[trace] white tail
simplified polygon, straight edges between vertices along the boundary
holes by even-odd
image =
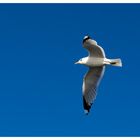
[[[108,59],[110,60],[110,64],[113,66],[117,66],[122,67],[122,64],[121,59]]]
[[[104,60],[104,64],[109,65],[115,66],[122,67],[122,64],[121,59],[109,59],[105,58]]]

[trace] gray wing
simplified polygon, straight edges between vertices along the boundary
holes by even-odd
[[[83,80],[83,105],[86,113],[88,113],[90,109],[92,104],[96,97],[96,91],[102,77],[104,73],[105,67],[103,66],[101,67],[89,68],[89,70],[86,74]]]
[[[92,57],[94,57],[105,58],[105,54],[103,48],[99,46],[95,40],[89,39],[88,40],[84,42],[83,47],[87,49],[89,51],[89,55]]]

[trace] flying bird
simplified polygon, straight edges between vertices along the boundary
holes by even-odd
[[[116,59],[107,59],[105,55],[105,53],[102,47],[98,45],[96,41],[90,38],[90,36],[85,36],[83,40],[83,47],[88,50],[90,56],[82,58],[77,62],[74,64],[81,64],[89,67],[89,69],[87,73],[85,75],[83,79],[83,84],[82,88],[83,96],[83,105],[85,113],[88,114],[90,110],[91,106],[93,103],[96,97],[97,93],[97,89],[101,79],[102,79],[105,70],[105,66],[108,65],[117,66],[122,67],[122,63],[120,58]]]

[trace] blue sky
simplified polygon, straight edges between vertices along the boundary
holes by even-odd
[[[140,4],[20,4],[1,4],[0,7],[0,136],[140,136],[140,84],[140,74],[139,76],[140,66],[139,56],[140,48]],[[103,78],[99,87],[97,97],[88,116],[84,114],[82,103],[82,78],[88,68],[78,65],[74,65],[74,62],[88,54],[82,47],[82,39],[87,34],[96,40],[104,49],[108,58],[121,58],[123,63],[123,68],[111,67],[107,67]]]

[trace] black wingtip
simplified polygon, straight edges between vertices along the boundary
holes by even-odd
[[[84,110],[86,115],[88,115],[90,111],[91,105],[89,105],[86,101],[84,97],[83,98],[83,104]]]
[[[88,116],[89,112],[88,110],[84,110],[86,116],[87,114]]]
[[[89,37],[88,35],[84,37],[83,42],[83,44],[86,40],[90,39],[90,35]]]

